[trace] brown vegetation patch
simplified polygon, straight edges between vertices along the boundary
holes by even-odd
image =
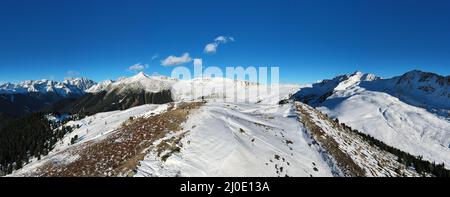
[[[297,110],[300,116],[300,120],[311,134],[314,139],[319,142],[321,146],[327,150],[335,160],[339,168],[341,169],[345,176],[349,176],[353,177],[358,176],[365,176],[364,170],[357,165],[348,154],[344,153],[339,147],[339,145],[333,138],[329,136],[323,131],[321,127],[316,124],[312,119],[311,115],[301,106],[297,104]]]
[[[41,172],[40,176],[133,176],[140,161],[142,161],[148,150],[156,140],[164,138],[169,132],[182,130],[181,124],[186,121],[190,112],[203,104],[200,102],[191,102],[189,103],[183,103],[170,107],[166,112],[151,117],[145,118],[130,119],[112,134],[104,139],[94,143],[85,143],[70,150],[70,154],[80,155],[78,159],[66,165],[55,165],[49,161],[38,170]],[[180,150],[178,144],[181,137],[168,139],[156,147],[160,153],[170,151],[162,156],[163,160],[172,154]]]

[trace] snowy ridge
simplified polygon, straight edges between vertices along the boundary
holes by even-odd
[[[303,87],[293,96],[294,99],[302,101],[310,105],[314,106],[318,105],[325,100],[335,92],[338,91],[345,90],[348,88],[359,85],[361,82],[368,81],[373,81],[382,79],[372,74],[364,74],[358,71],[350,75],[341,75],[334,78],[330,80],[324,80],[320,82],[308,85],[309,86]]]
[[[337,164],[344,173],[344,176],[370,176],[379,177],[386,176],[390,177],[405,176],[418,176],[420,175],[413,169],[398,162],[397,156],[371,145],[367,141],[357,134],[351,131],[344,129],[339,123],[332,121],[318,111],[307,105],[300,102],[296,102],[295,105],[297,107],[300,120],[307,128],[311,133],[320,145],[326,147],[331,156],[335,158]]]
[[[303,132],[303,127],[298,123],[292,104],[283,106],[273,105],[245,104],[227,103],[207,103],[187,120],[184,125],[185,129],[174,135],[184,135],[180,142],[182,146],[180,153],[173,155],[163,162],[154,152],[149,153],[141,163],[136,176],[309,176],[332,176],[331,170],[322,158],[318,148],[309,145],[311,140]]]

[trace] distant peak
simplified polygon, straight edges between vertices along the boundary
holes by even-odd
[[[140,72],[133,77],[139,78],[143,78],[143,77],[147,78],[147,75],[142,71]]]
[[[408,72],[404,73],[408,75],[415,74],[419,74],[426,73],[422,71],[417,69],[413,69],[415,70],[412,70]]]
[[[428,78],[434,76],[439,77],[443,77],[434,73],[429,72],[425,72],[420,70],[415,69],[405,73],[401,76],[405,81],[405,78],[410,79],[417,77],[422,78]]]
[[[363,73],[362,72],[357,70],[358,71],[356,71],[351,75],[362,75]]]
[[[140,72],[135,75],[128,78],[124,78],[121,80],[132,81],[138,81],[145,80],[149,78],[144,72]]]

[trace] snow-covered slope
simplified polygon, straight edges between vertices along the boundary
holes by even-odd
[[[444,162],[450,166],[450,122],[431,113],[424,109],[406,104],[396,98],[385,93],[369,91],[362,91],[346,99],[338,96],[332,96],[327,100],[318,108],[332,117],[337,117],[340,121],[377,138],[390,145],[415,155],[421,155],[425,158],[440,163]]]
[[[59,165],[71,163],[80,157],[76,154],[69,154],[70,150],[75,150],[79,147],[82,147],[89,143],[94,143],[99,142],[117,131],[117,130],[124,122],[133,118],[145,117],[162,113],[167,109],[167,105],[144,105],[121,111],[114,111],[96,114],[92,116],[88,116],[80,120],[68,122],[65,126],[71,126],[77,129],[68,134],[61,140],[59,142],[51,152],[40,160],[33,159],[31,163],[27,165],[23,168],[13,173],[12,176],[38,176],[39,171],[42,167],[50,162],[51,163]],[[71,144],[71,140],[77,135],[77,139],[74,144]]]
[[[413,167],[400,163],[397,156],[373,144],[355,131],[342,125],[338,122],[333,121],[323,114],[309,106],[296,101],[295,105],[297,109],[300,120],[314,139],[315,143],[317,143],[322,147],[327,150],[327,154],[332,158],[332,163],[339,169],[343,176],[373,176],[377,177],[388,176],[420,176]]]
[[[82,143],[87,142],[93,140],[100,139],[116,129],[124,122],[130,119],[130,117],[134,118],[141,117],[145,117],[151,114],[159,114],[167,109],[167,105],[153,105],[149,104],[136,107],[121,111],[122,110],[100,113],[96,114],[82,119],[78,121],[72,121],[67,123],[66,126],[73,126],[77,128],[72,132],[64,137],[56,146],[54,150],[56,152],[61,150],[65,148],[70,145],[70,140],[75,136],[79,137],[76,143]]]
[[[428,110],[439,115],[449,116],[450,112],[450,76],[445,77],[432,73],[415,70],[406,73],[401,76],[383,80],[379,80],[368,83],[369,82],[362,82],[359,86],[365,89],[372,91],[384,92],[398,98],[402,101],[408,104],[427,109]]]
[[[330,81],[325,81],[300,90],[294,97],[298,100],[311,104],[332,117],[336,118],[350,126],[375,137],[390,145],[417,156],[421,155],[426,159],[440,163],[445,162],[446,166],[450,166],[450,123],[447,115],[450,106],[448,77],[444,77],[433,74],[416,71],[412,71],[401,76],[388,79],[380,79],[372,76],[370,80],[358,79],[363,74],[357,73],[343,78],[337,77]]]
[[[180,142],[182,146],[179,154],[175,154],[163,161],[157,155],[156,150],[148,154],[141,163],[136,176],[309,176],[332,176],[331,170],[327,164],[322,158],[318,149],[313,146],[309,146],[311,142],[308,136],[304,135],[303,128],[297,120],[295,111],[291,104],[282,106],[274,105],[223,103],[214,103],[208,103],[193,114],[184,125],[185,129],[165,138],[167,139],[182,135]]]

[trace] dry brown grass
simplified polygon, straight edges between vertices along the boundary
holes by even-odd
[[[320,145],[328,151],[335,160],[339,168],[341,169],[345,176],[358,177],[365,176],[364,170],[355,163],[349,155],[345,153],[339,148],[339,144],[332,138],[325,133],[318,125],[314,123],[310,114],[301,106],[297,106],[297,110],[300,116],[300,120],[304,125],[310,133],[315,140],[320,143]],[[329,119],[324,116],[320,118]],[[338,124],[333,126],[340,126]]]
[[[78,159],[66,165],[58,165],[48,162],[39,168],[40,176],[129,176],[133,175],[140,161],[142,161],[148,150],[156,140],[163,139],[170,131],[178,131],[182,129],[180,125],[187,120],[189,113],[203,104],[200,102],[192,102],[190,103],[182,103],[175,107],[169,107],[167,112],[147,118],[139,118],[129,121],[105,139],[94,143],[90,142],[82,144],[73,149],[67,150],[72,154],[80,155]],[[166,158],[179,149],[176,145],[182,137],[167,140],[159,147],[161,153],[168,149],[170,152],[162,156]]]

